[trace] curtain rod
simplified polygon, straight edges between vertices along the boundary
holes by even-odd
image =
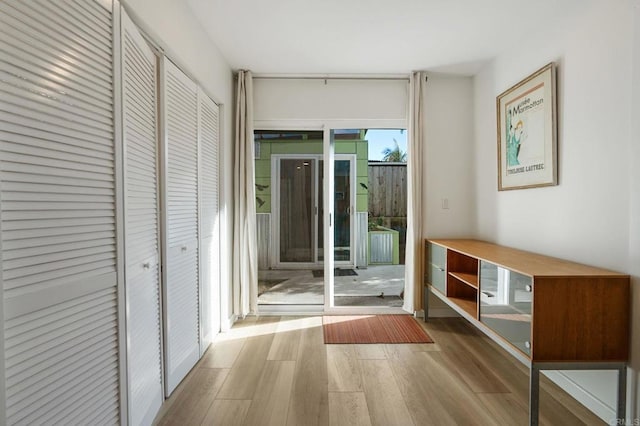
[[[279,79],[284,80],[378,80],[401,81],[409,81],[409,75],[373,75],[369,76],[347,75],[339,76],[341,75],[303,75],[301,76],[289,75],[258,74],[253,76],[254,79],[271,79],[275,80]]]

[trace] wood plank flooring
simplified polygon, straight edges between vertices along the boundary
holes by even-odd
[[[400,425],[528,425],[528,369],[461,318],[432,319],[428,324],[421,322],[436,344],[362,345],[324,345],[321,317],[252,317],[235,324],[231,331],[220,335],[201,360],[165,403],[155,422],[160,425],[272,425],[276,426],[325,425]],[[603,425],[601,420],[544,377],[541,377],[540,423],[547,425]]]

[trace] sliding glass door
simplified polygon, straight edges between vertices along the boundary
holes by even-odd
[[[255,132],[255,176],[258,246],[258,304],[264,308],[282,305],[324,305],[324,273],[322,263],[324,258],[322,177],[323,157],[323,131],[270,130]]]
[[[278,187],[279,227],[279,264],[288,263],[316,263],[316,220],[318,184],[315,174],[315,164],[317,160],[313,158],[278,158]]]
[[[273,155],[277,194],[275,198],[278,226],[276,232],[278,239],[278,256],[276,264],[282,267],[310,264],[320,267],[324,259],[324,224],[322,219],[324,212],[324,190],[323,186],[324,162],[320,156],[288,156]],[[333,169],[334,183],[333,196],[335,208],[334,247],[334,259],[339,264],[353,267],[353,216],[355,195],[353,182],[354,176],[355,157],[351,155],[336,155]]]
[[[358,129],[328,129],[324,131],[256,131],[256,195],[259,272],[259,305],[324,305],[325,310],[338,306],[361,307],[365,306],[401,307],[404,284],[404,240],[406,232],[406,136],[403,131],[393,131]]]
[[[401,308],[403,303],[405,266],[404,261],[407,209],[407,169],[406,136],[404,130],[372,129],[332,129],[327,132],[328,142],[328,156],[333,163],[331,181],[325,186],[325,190],[333,193],[330,219],[333,238],[331,246],[333,264],[329,267],[330,276],[325,291],[329,298],[325,303],[325,309],[347,307],[352,310],[360,308]]]
[[[352,224],[353,220],[354,198],[352,181],[353,175],[354,162],[349,156],[341,155],[336,155],[334,162],[334,210],[335,218],[334,241],[334,258],[336,264],[353,265],[352,255],[353,251]]]

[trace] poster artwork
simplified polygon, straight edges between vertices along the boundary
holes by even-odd
[[[543,82],[515,98],[505,105],[506,161],[506,175],[513,175],[540,171],[545,169],[545,106],[544,102],[545,88]]]
[[[557,162],[555,84],[555,63],[550,63],[499,95],[496,102],[498,123],[498,190],[522,189],[553,185],[557,185]]]

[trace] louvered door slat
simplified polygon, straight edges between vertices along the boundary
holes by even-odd
[[[199,137],[199,187],[200,217],[200,239],[201,297],[200,301],[201,323],[201,354],[205,351],[215,335],[219,332],[220,324],[219,240],[218,203],[219,190],[218,183],[218,121],[219,113],[218,106],[200,90],[199,95],[199,115],[198,119]]]
[[[68,134],[72,137],[89,142],[94,142],[98,140],[102,140],[110,135],[104,133],[98,134],[95,132],[85,132],[73,122],[61,120],[55,120],[47,122],[43,120],[35,112],[31,114],[25,113],[20,108],[16,108],[15,113],[0,111],[0,121],[5,121],[10,122],[15,125],[55,134],[62,135]],[[18,115],[22,112],[25,115]]]
[[[197,151],[198,147],[197,114],[197,85],[165,58],[164,67],[165,154],[166,218],[166,271],[165,298],[166,302],[165,341],[166,376],[165,393],[169,395],[199,358],[199,317],[198,212],[198,185],[197,176],[198,164]]]
[[[29,118],[33,123],[33,121],[55,125],[59,123],[60,119],[63,119],[70,124],[70,128],[89,135],[94,135],[103,138],[111,133],[111,126],[105,125],[100,125],[97,123],[88,121],[70,114],[63,113],[59,111],[52,111],[43,106],[37,105],[32,105],[28,102],[21,102],[7,95],[7,100],[3,104],[2,110],[14,114]]]
[[[106,26],[94,25],[75,12],[72,7],[67,4],[65,6],[66,11],[56,7],[56,4],[47,0],[31,0],[37,3],[42,12],[46,14],[49,26],[59,26],[63,28],[73,28],[73,33],[77,36],[80,43],[90,46],[108,57],[112,54],[110,47],[111,39],[111,27],[107,32]]]
[[[53,99],[47,98],[42,99],[42,96],[38,93],[34,93],[21,87],[5,85],[2,89],[5,95],[3,96],[20,98],[26,103],[36,106],[42,111],[51,111],[56,110],[60,113],[65,113],[74,114],[77,119],[89,120],[96,124],[105,125],[112,125],[112,117],[101,115],[99,110],[86,110],[76,113],[77,107],[70,105],[66,105]]]
[[[51,74],[56,76],[56,81],[61,82],[70,77],[78,84],[84,87],[89,87],[93,84],[102,86],[105,88],[109,88],[109,81],[106,75],[99,75],[90,68],[80,69],[75,67],[71,60],[61,61],[47,50],[40,47],[28,44],[18,37],[14,37],[4,32],[3,42],[0,44],[0,48],[8,55],[14,58],[23,58],[22,53],[27,52],[32,56],[31,63],[38,66],[45,66],[55,61],[56,66],[51,66],[47,69]],[[22,61],[19,63],[26,63]]]
[[[85,216],[77,218],[67,218],[63,216],[62,218],[35,220],[18,222],[16,221],[7,223],[6,229],[7,231],[14,230],[34,230],[40,228],[44,228],[51,229],[55,227],[78,226],[111,224],[111,219],[107,216],[99,216],[87,217]]]
[[[37,70],[33,64],[22,59],[22,57],[11,55],[2,43],[0,45],[0,50],[7,59],[12,61],[2,70],[6,75],[13,76],[21,76],[17,78],[24,83],[16,86],[21,87],[27,87],[31,85],[39,86],[58,94],[68,95],[68,101],[73,104],[77,100],[97,107],[101,109],[109,105],[110,99],[102,94],[93,94],[89,85],[82,84],[73,80],[71,75],[65,76],[55,73],[48,69]],[[104,77],[111,77],[109,73]]]
[[[99,28],[103,25],[107,25],[110,23],[104,21],[104,16],[96,13],[94,9],[89,9],[85,7],[81,3],[77,2],[70,1],[64,0],[65,3],[75,10],[78,14],[79,19],[86,23],[92,27],[96,26]]]
[[[77,185],[62,185],[48,184],[49,193],[56,194],[73,194],[75,195],[80,194],[87,195],[91,194],[98,195],[109,195],[109,188],[101,188],[89,187],[76,184]],[[41,183],[25,182],[27,183],[17,182],[8,182],[4,187],[7,191],[12,192],[40,193],[42,189]]]
[[[75,250],[69,250],[57,251],[46,254],[26,256],[24,256],[14,259],[5,259],[4,262],[6,270],[10,270],[31,265],[42,265],[64,259],[82,258],[89,255],[109,253],[108,249],[101,245],[93,247],[85,247]]]
[[[74,224],[69,226],[65,226],[64,222],[54,227],[29,227],[28,224],[20,223],[12,224],[10,228],[16,229],[15,231],[9,230],[5,231],[5,241],[19,241],[32,238],[43,238],[51,236],[90,233],[97,232],[116,231],[112,222],[108,217],[100,224],[90,225]]]
[[[76,250],[94,249],[94,248],[99,247],[108,250],[108,246],[115,243],[115,238],[104,238],[98,239],[92,238],[86,241],[80,241],[64,244],[58,244],[54,247],[49,246],[39,247],[30,247],[22,249],[15,249],[10,252],[5,254],[3,258],[3,262],[7,262],[16,259],[28,259],[32,257],[43,256],[51,254],[63,254],[67,252],[72,252]]]
[[[30,110],[36,111],[41,114],[49,115],[54,119],[61,118],[68,119],[89,127],[99,129],[103,131],[108,131],[113,127],[113,123],[105,117],[98,116],[90,117],[84,117],[74,113],[66,108],[53,106],[35,99],[31,100],[27,92],[21,90],[9,87],[4,87],[4,93],[5,105],[8,106],[10,111],[12,106],[23,105]]]
[[[60,83],[73,81],[74,85],[86,88],[91,86],[91,84],[101,86],[108,89],[109,75],[109,70],[98,71],[93,67],[89,65],[82,65],[78,66],[78,61],[70,56],[66,52],[61,56],[53,56],[56,50],[43,44],[37,45],[29,44],[19,37],[12,36],[10,31],[3,31],[4,36],[3,41],[0,45],[2,50],[11,57],[19,60],[18,65],[23,64],[30,63],[37,66],[45,66],[49,62],[51,67],[36,71],[42,73],[48,73],[54,81]],[[25,58],[25,56],[20,54],[20,51],[28,52],[30,56]],[[13,25],[7,24],[6,29],[13,29]]]
[[[99,384],[96,389],[87,394],[82,395],[78,401],[68,407],[66,411],[75,412],[78,408],[82,408],[91,414],[88,420],[89,424],[95,425],[99,424],[98,419],[104,416],[108,413],[112,417],[113,409],[117,410],[117,406],[110,402],[106,403],[95,398],[99,393],[112,391],[118,387],[118,382],[110,379]],[[56,424],[62,424],[66,425],[77,424],[81,424],[83,419],[73,415],[64,415],[58,414],[52,417],[52,421]],[[117,421],[114,421],[109,424],[117,424]]]
[[[9,403],[21,404],[22,410],[26,405],[24,404],[31,404],[35,398],[41,399],[55,400],[48,388],[60,385],[61,381],[65,380],[72,375],[77,373],[78,369],[73,365],[66,363],[61,363],[57,368],[56,374],[48,376],[41,375],[36,379],[32,377],[27,383],[20,383],[24,389],[22,392],[18,390],[13,397],[8,399]],[[88,350],[81,360],[84,367],[90,362],[100,365],[106,359],[112,359],[117,355],[117,351],[110,347],[106,348],[103,347],[101,351]],[[31,394],[29,388],[36,384],[43,389],[39,394]]]
[[[94,1],[68,3],[9,0],[0,3],[0,123],[0,200],[1,278],[4,309],[4,356],[7,424],[55,424],[64,419],[90,425],[99,410],[100,419],[119,419],[119,377],[117,312],[115,158],[114,134],[112,17],[111,11]]]
[[[49,26],[46,15],[42,13],[38,16],[16,5],[17,2],[0,2],[0,17],[7,18],[2,20],[13,29],[28,36],[35,44],[54,49],[58,46],[65,52],[61,59],[71,56],[79,60],[86,58],[87,66],[92,68],[101,73],[113,71],[109,66],[112,60],[110,55],[105,52],[95,50],[79,39],[72,29],[62,26]],[[32,10],[37,9],[33,6]]]
[[[20,423],[31,424],[39,422],[46,423],[52,418],[62,413],[73,413],[79,410],[86,411],[88,415],[82,415],[81,418],[90,418],[92,413],[86,409],[87,399],[97,402],[99,397],[105,391],[100,387],[105,379],[116,384],[118,379],[101,370],[103,365],[112,368],[117,367],[117,356],[114,352],[90,361],[83,365],[82,369],[73,371],[78,375],[70,381],[66,376],[64,381],[57,382],[54,386],[45,386],[40,395],[36,395],[38,399],[32,398],[28,402],[19,404],[21,414],[26,414],[30,405],[35,401],[43,405],[42,413],[34,413],[20,417]],[[69,398],[55,396],[57,392],[64,392]],[[47,398],[40,398],[43,394]]]
[[[98,5],[94,5],[93,7],[86,7],[86,0],[62,0],[66,3],[72,6],[75,5],[80,5],[87,15],[91,15],[97,19],[96,24],[99,25],[109,25],[110,21],[106,18],[104,14],[100,12]],[[109,0],[101,0],[103,7],[111,7],[111,4]]]
[[[43,8],[47,8],[52,12],[49,16],[53,22],[63,25],[70,24],[79,30],[75,32],[86,41],[93,44],[92,45],[108,54],[108,50],[104,49],[103,41],[110,41],[110,34],[104,30],[103,25],[96,19],[87,19],[87,16],[92,16],[88,11],[94,10],[96,6],[95,1],[93,6],[89,8],[82,4],[77,2],[66,2],[65,5],[77,13],[64,13],[50,1],[46,0],[36,0]],[[86,35],[91,33],[91,38]]]
[[[113,318],[116,314],[115,303],[115,291],[111,290],[109,297],[101,304],[102,314],[97,310],[85,310],[82,315],[83,320],[79,321],[76,315],[66,316],[66,310],[46,309],[51,314],[45,318],[59,322],[56,335],[36,346],[28,342],[7,348],[6,362],[8,386],[12,391],[7,397],[7,413],[16,413],[8,419],[30,423],[30,419],[50,414],[51,406],[57,405],[63,401],[74,401],[78,396],[73,393],[76,387],[82,385],[92,388],[92,381],[87,379],[88,375],[86,371],[94,372],[104,369],[104,374],[116,381],[118,376],[113,374],[115,355],[105,359],[92,360],[91,348],[85,349],[79,343],[97,334],[111,353],[115,354],[117,350],[117,328]],[[66,370],[63,364],[56,364],[41,368],[37,368],[61,352],[66,352],[69,358],[75,358],[79,361]],[[11,383],[14,374],[26,374],[33,379],[31,386],[24,388],[19,381],[12,388]],[[13,321],[6,321],[7,332],[6,341],[13,341],[12,325]],[[90,299],[84,296],[83,301]],[[54,380],[46,380],[52,376]],[[34,406],[40,409],[33,410]]]
[[[20,127],[7,122],[0,130],[0,136],[4,141],[11,142],[19,142],[41,147],[44,142],[56,142],[55,146],[50,149],[64,152],[70,148],[75,150],[72,152],[78,153],[87,152],[82,150],[88,150],[93,152],[93,156],[98,157],[106,155],[113,156],[113,146],[104,144],[102,140],[92,140],[92,141],[74,138],[69,135],[59,135],[37,129]]]
[[[129,422],[133,425],[150,424],[163,403],[160,297],[158,190],[157,168],[158,160],[157,87],[157,58],[145,41],[136,27],[123,10],[121,36],[123,88],[123,138],[125,157],[125,238],[127,313]]]

